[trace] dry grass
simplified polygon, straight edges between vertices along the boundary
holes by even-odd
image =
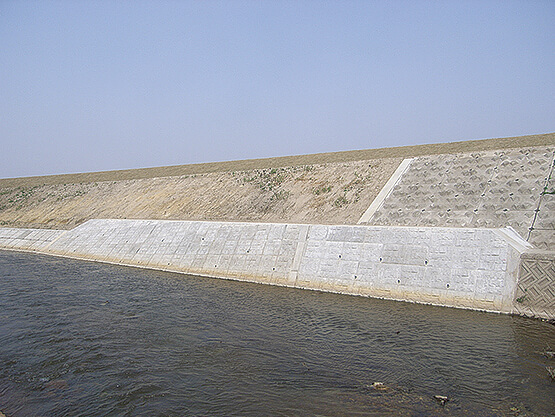
[[[201,164],[129,170],[8,179],[0,180],[0,227],[71,228],[93,218],[113,218],[279,222],[337,224],[355,224],[374,199],[404,158],[425,155],[457,153],[548,145],[555,145],[555,134],[533,136],[368,150]]]
[[[555,133],[548,133],[539,135],[457,142],[362,150],[269,158],[172,166],[84,173],[0,179],[0,188],[31,187],[43,185],[91,183],[106,181],[117,181],[194,175],[221,172],[244,171],[285,167],[381,159],[382,158],[403,158],[439,154],[449,154],[490,150],[555,145]]]
[[[336,163],[321,165],[311,165],[242,171],[220,172],[174,177],[154,178],[74,184],[58,184],[0,189],[0,226],[70,228],[92,218],[138,218],[184,220],[255,221],[270,222],[325,223],[355,224],[400,163],[401,158],[384,158],[379,160]]]

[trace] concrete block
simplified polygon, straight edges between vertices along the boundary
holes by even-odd
[[[315,276],[319,273],[320,263],[320,259],[312,257],[308,257],[304,259],[300,265],[299,270],[299,274],[306,277],[311,277]]]
[[[343,260],[339,262],[339,267],[336,271],[336,275],[340,279],[345,280],[349,280],[349,281],[353,280],[357,272],[358,266],[358,261],[349,261]]]
[[[310,228],[308,236],[308,240],[311,241],[318,241],[325,240],[327,239],[328,231],[329,227],[324,225],[311,225]]]
[[[507,309],[514,295],[519,256],[526,246],[516,234],[482,229],[435,229],[423,228],[260,224],[111,220],[88,222],[71,231],[56,231],[52,234],[37,230],[25,231],[0,228],[0,244],[6,247],[43,250],[48,253],[202,274],[309,288],[477,308]],[[44,240],[51,246],[40,246]]]

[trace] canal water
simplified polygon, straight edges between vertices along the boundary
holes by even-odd
[[[555,326],[540,321],[510,316],[205,278],[23,253],[0,251],[0,411],[9,417],[24,416],[549,416],[555,414],[555,382],[551,381],[545,367],[555,364],[544,352],[555,349]],[[437,395],[449,397],[443,406],[433,397]]]

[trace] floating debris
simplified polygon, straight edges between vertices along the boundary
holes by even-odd
[[[442,407],[445,406],[446,402],[450,401],[449,400],[448,397],[440,395],[434,395],[434,398]]]
[[[387,390],[388,388],[381,382],[374,382],[372,385],[373,388],[377,390]]]
[[[555,368],[553,367],[547,366],[546,369],[548,373],[552,380],[555,380]]]

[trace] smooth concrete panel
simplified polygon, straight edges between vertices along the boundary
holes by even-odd
[[[40,251],[46,248],[51,243],[65,233],[67,231],[59,230],[33,229],[0,228],[0,248],[21,250],[30,251]]]

